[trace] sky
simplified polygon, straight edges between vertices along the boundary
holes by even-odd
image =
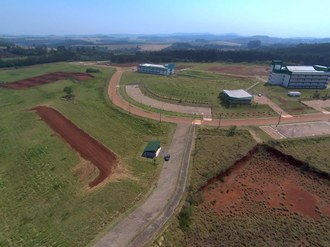
[[[19,35],[60,35],[79,34],[83,35],[92,34],[120,34],[124,33],[139,34],[199,33],[209,33],[218,34],[235,33],[243,36],[258,35],[264,35],[280,37],[330,37],[330,0],[313,1],[309,0],[185,0],[0,0],[0,34]]]

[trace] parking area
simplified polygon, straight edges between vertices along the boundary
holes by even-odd
[[[330,122],[322,121],[318,121],[320,122],[297,123],[293,124],[286,124],[275,126],[277,125],[265,126],[261,126],[260,128],[273,138],[276,139],[290,138],[305,137],[317,136],[326,135],[330,135]]]

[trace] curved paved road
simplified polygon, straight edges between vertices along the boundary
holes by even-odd
[[[122,98],[117,90],[117,86],[119,86],[120,79],[126,68],[116,67],[117,70],[112,77],[109,84],[108,91],[109,96],[112,102],[118,107],[135,115],[156,120],[159,120],[159,114],[142,109],[131,105]],[[230,120],[232,119],[225,119],[221,120],[221,126],[229,126],[234,125],[241,126],[262,125],[266,125],[277,124],[279,117],[273,117],[269,118],[242,119]],[[280,123],[290,123],[307,122],[314,121],[329,120],[330,116],[322,113],[314,113],[312,114],[308,114],[296,116],[293,116],[289,118],[282,118]],[[181,117],[162,116],[162,121],[176,123],[184,123],[191,124],[193,120],[189,118]],[[216,119],[211,120],[213,121],[200,121],[200,124],[212,126],[218,126],[220,120]]]
[[[171,157],[170,161],[165,163],[163,167],[156,187],[146,201],[118,224],[94,246],[99,247],[112,246],[116,247],[125,246],[142,246],[152,239],[172,215],[179,203],[183,194],[187,177],[189,165],[189,161],[194,133],[194,125],[191,125],[192,119],[181,117],[171,117],[163,116],[162,121],[178,123],[170,148]],[[111,78],[108,89],[108,94],[113,104],[126,111],[139,116],[156,120],[159,120],[159,115],[130,105],[120,96],[117,90],[124,68],[116,68],[117,70]],[[278,123],[278,118],[265,118],[262,119],[221,120],[221,125],[263,125]],[[289,122],[287,123],[323,120],[330,118],[323,113],[298,116],[289,118],[282,118],[280,122]],[[212,121],[200,122],[202,124],[217,126],[219,123],[217,119]]]
[[[161,101],[145,96],[141,91],[138,85],[129,85],[125,87],[127,95],[136,101],[137,102],[139,102],[144,105],[148,105],[153,107],[156,108],[168,111],[192,114],[197,114],[201,115],[204,119],[212,119],[212,117],[211,108],[207,107],[200,107],[188,106],[180,104],[175,104]]]
[[[113,247],[130,246],[135,247],[142,246],[148,242],[162,227],[171,216],[180,202],[185,186],[189,165],[189,160],[194,133],[194,125],[178,124],[171,143],[169,150],[171,157],[169,161],[164,163],[157,185],[149,197],[138,207],[123,220],[118,224],[95,245],[95,247],[104,247],[109,246]]]

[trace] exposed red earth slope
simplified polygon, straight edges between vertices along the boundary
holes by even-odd
[[[69,78],[73,78],[80,81],[85,80],[87,80],[93,77],[92,75],[86,73],[70,72],[56,72],[52,73],[46,74],[39,76],[33,77],[9,83],[4,84],[0,84],[0,87],[14,89],[20,90],[21,89],[25,89],[50,83]]]
[[[75,150],[85,159],[90,161],[93,165],[97,167],[99,171],[99,175],[89,184],[90,187],[94,187],[103,181],[111,174],[118,163],[116,155],[106,147],[102,144],[90,136],[85,132],[74,124],[60,113],[54,109],[46,106],[38,106],[33,108],[39,115],[43,121],[44,121],[58,134]]]

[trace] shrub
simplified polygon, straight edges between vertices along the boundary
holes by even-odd
[[[86,73],[98,73],[101,71],[99,69],[91,68],[87,68],[86,71]]]

